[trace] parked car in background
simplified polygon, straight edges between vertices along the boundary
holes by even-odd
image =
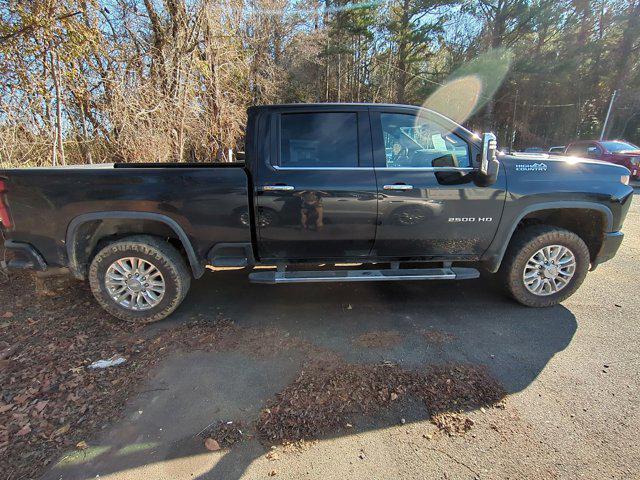
[[[562,145],[564,146],[556,146],[549,148],[548,153],[551,155],[563,155],[565,151],[566,147],[566,146]]]
[[[524,149],[523,153],[545,153],[545,151],[543,148],[539,147],[530,147],[525,149]]]
[[[591,158],[621,165],[629,169],[633,178],[637,180],[640,175],[640,147],[625,141],[619,140],[612,140],[610,141],[579,141],[569,144],[565,151],[565,155],[580,157]]]

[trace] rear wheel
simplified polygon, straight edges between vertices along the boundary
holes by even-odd
[[[89,271],[89,279],[92,291],[96,299],[105,310],[116,317],[129,322],[148,323],[160,320],[171,314],[180,304],[189,290],[191,277],[190,273],[183,258],[173,246],[158,238],[140,235],[125,238],[108,245],[98,252],[91,263]]]
[[[507,250],[501,269],[509,293],[521,304],[533,307],[543,307],[555,305],[566,299],[576,291],[583,282],[589,267],[590,257],[588,248],[582,239],[574,233],[561,228],[543,225],[535,225],[516,232]]]

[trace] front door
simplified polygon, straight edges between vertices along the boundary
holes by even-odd
[[[505,199],[505,177],[502,171],[495,185],[480,187],[474,183],[474,160],[480,152],[479,146],[468,131],[441,116],[422,110],[398,107],[379,107],[371,110],[375,165],[379,198],[379,216],[373,255],[380,257],[395,257],[431,259],[458,257],[462,259],[476,259],[487,249],[497,230]]]
[[[315,107],[310,111],[300,107],[289,107],[272,114],[269,134],[271,145],[269,160],[260,161],[257,190],[257,219],[259,251],[263,260],[280,259],[291,261],[321,258],[325,260],[355,259],[367,257],[372,249],[376,229],[377,207],[376,185],[373,164],[368,113],[366,107]]]

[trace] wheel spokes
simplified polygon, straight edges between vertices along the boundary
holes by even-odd
[[[576,270],[576,260],[572,251],[568,248],[562,245],[549,245],[541,248],[534,253],[525,264],[522,275],[523,282],[528,291],[536,295],[543,296],[554,294],[566,287],[570,282]]]
[[[104,284],[112,299],[119,305],[127,309],[136,311],[149,309],[158,305],[163,299],[166,287],[163,275],[157,267],[145,259],[137,257],[124,257],[113,262],[106,271],[104,279]]]

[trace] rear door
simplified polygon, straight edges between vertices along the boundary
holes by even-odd
[[[262,259],[304,260],[311,259],[353,259],[368,257],[375,237],[377,210],[376,184],[373,166],[369,119],[366,107],[319,107],[282,108],[273,112],[269,122],[270,153],[258,161],[259,172],[256,183],[258,212],[257,219],[259,254]]]
[[[498,180],[493,186],[479,187],[474,182],[474,160],[481,151],[468,132],[437,114],[408,107],[374,107],[371,114],[375,165],[379,197],[379,216],[373,255],[381,257],[428,258],[477,258],[487,249],[497,230],[506,194],[504,171],[500,173]]]

